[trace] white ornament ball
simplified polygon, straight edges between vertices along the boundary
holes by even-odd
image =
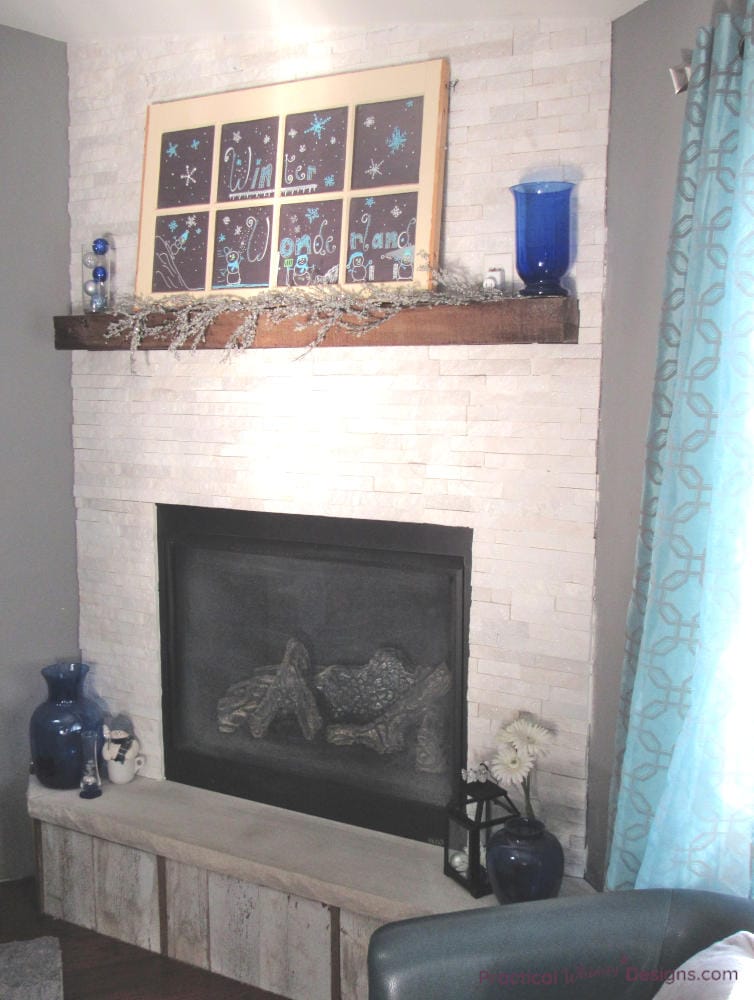
[[[84,292],[90,297],[95,295],[99,290],[99,283],[93,280],[87,280],[83,286]]]
[[[83,254],[82,261],[85,267],[90,268],[94,268],[99,262],[98,256],[92,251],[88,251]]]
[[[465,851],[457,851],[449,856],[449,863],[452,868],[460,873],[465,872],[468,868],[468,857]]]

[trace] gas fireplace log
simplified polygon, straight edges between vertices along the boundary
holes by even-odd
[[[275,718],[281,712],[293,712],[306,739],[312,741],[322,727],[322,719],[305,675],[310,671],[310,659],[307,651],[301,642],[295,639],[290,639],[287,644],[283,659],[277,673],[257,707],[248,713],[247,718],[250,731],[256,739],[264,736]]]
[[[381,754],[397,752],[405,748],[407,733],[411,727],[421,722],[430,705],[450,690],[452,679],[447,666],[443,663],[429,672],[426,677],[418,679],[416,684],[380,716],[368,723],[355,725],[333,725],[327,728],[325,736],[327,741],[336,745],[363,745]]]
[[[315,674],[314,685],[326,704],[328,717],[334,722],[348,721],[352,723],[362,723],[374,720],[417,683],[417,668],[410,664],[399,650],[387,647],[377,650],[366,664],[356,667],[334,665],[318,670]]]
[[[218,703],[218,727],[221,732],[229,733],[235,731],[245,722],[254,738],[263,738],[277,716],[294,714],[302,733],[307,740],[313,740],[322,727],[323,721],[306,677],[310,670],[310,659],[305,646],[293,637],[287,644],[281,665],[260,668],[251,679],[232,685]]]

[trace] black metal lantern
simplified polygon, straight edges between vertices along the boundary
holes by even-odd
[[[460,884],[476,899],[492,892],[485,864],[486,847],[491,831],[502,824],[512,815],[519,815],[519,811],[505,791],[491,780],[484,781],[462,782],[460,808],[448,810],[444,851],[444,873]]]

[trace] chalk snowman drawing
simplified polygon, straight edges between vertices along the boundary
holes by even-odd
[[[307,203],[303,205],[286,205],[281,209],[278,249],[278,286],[283,286],[334,283],[338,280],[340,245],[339,235],[341,226],[342,204],[340,200]]]
[[[256,208],[230,209],[216,214],[216,244],[213,268],[213,288],[243,288],[268,286],[271,243],[272,210],[270,206]]]
[[[226,283],[228,286],[241,284],[240,265],[241,258],[238,251],[230,248],[223,248],[223,252],[226,262],[225,267]]]
[[[371,258],[367,261],[363,252],[358,250],[351,253],[347,265],[347,273],[350,281],[355,282],[366,282],[373,279],[374,267]]]
[[[414,277],[415,254],[417,194],[413,191],[394,195],[373,196],[352,200],[349,221],[349,262],[346,272],[346,282],[369,282],[412,281]]]

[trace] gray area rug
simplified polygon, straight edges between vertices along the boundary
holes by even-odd
[[[58,939],[54,937],[42,937],[32,940],[0,944],[0,999],[5,1000],[63,1000],[63,983],[61,953]]]

